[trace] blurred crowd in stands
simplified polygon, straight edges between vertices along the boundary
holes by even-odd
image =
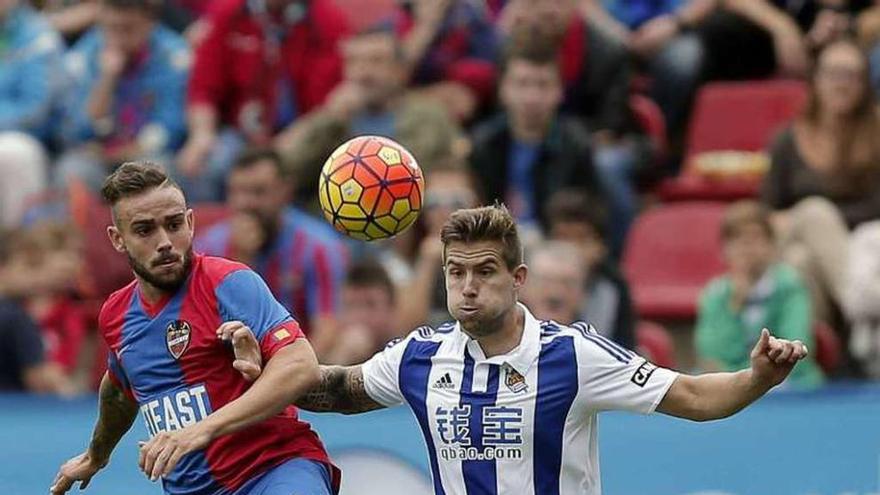
[[[447,320],[438,231],[451,211],[499,200],[505,202],[519,221],[531,273],[522,298],[541,319],[590,321],[600,332],[663,365],[686,370],[734,370],[749,366],[749,352],[764,326],[784,338],[804,340],[812,351],[786,385],[807,390],[832,380],[880,378],[880,113],[880,1],[856,0],[0,0],[0,388],[71,395],[91,389],[103,369],[106,350],[94,331],[101,300],[133,278],[127,262],[105,240],[110,215],[96,195],[104,178],[122,162],[143,159],[162,164],[182,186],[196,214],[196,251],[244,261],[263,276],[278,299],[299,319],[324,363],[357,363],[416,326]],[[317,176],[328,154],[346,139],[365,133],[393,137],[413,152],[426,175],[427,197],[417,226],[394,240],[366,244],[341,237],[321,218],[317,203]]]

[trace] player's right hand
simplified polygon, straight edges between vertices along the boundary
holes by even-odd
[[[79,489],[84,490],[88,485],[91,479],[104,465],[93,462],[88,453],[84,453],[69,460],[62,465],[50,489],[50,494],[55,495],[60,495],[66,493],[72,486],[75,482],[80,481]]]
[[[235,356],[233,363],[233,367],[242,374],[245,379],[249,381],[253,381],[257,379],[262,371],[262,356],[259,343],[250,328],[240,321],[229,321],[220,325],[216,332],[219,339],[226,341],[231,341]]]

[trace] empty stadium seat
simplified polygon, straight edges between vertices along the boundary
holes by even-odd
[[[709,280],[724,271],[719,231],[725,205],[717,202],[683,202],[663,205],[647,211],[637,218],[630,233],[624,252],[623,261],[624,271],[632,287],[634,303],[640,317],[654,319],[690,319],[694,317],[700,292]]]
[[[636,331],[636,340],[638,352],[651,362],[659,366],[667,368],[675,368],[676,366],[674,345],[671,336],[666,328],[657,323],[649,321],[640,321],[637,326]]]
[[[807,88],[805,82],[790,80],[770,80],[743,82],[718,82],[705,85],[698,93],[691,118],[687,140],[684,164],[680,176],[661,183],[657,192],[661,198],[667,200],[732,200],[756,195],[760,184],[760,176],[715,178],[705,177],[696,170],[694,159],[702,153],[717,151],[738,151],[755,152],[765,150],[778,130],[795,117],[803,106],[807,96]]]

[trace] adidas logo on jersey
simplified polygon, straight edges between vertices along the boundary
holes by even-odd
[[[454,389],[454,385],[451,378],[451,375],[447,372],[440,378],[434,383],[432,388],[436,389],[445,390],[449,390]]]

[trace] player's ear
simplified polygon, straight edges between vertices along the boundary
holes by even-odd
[[[186,221],[191,234],[194,232],[194,214],[192,209],[187,209],[186,213],[185,214]]]
[[[524,263],[519,265],[513,270],[514,285],[514,289],[519,290],[523,288],[526,282],[528,274],[528,268]]]
[[[114,225],[107,226],[107,231],[108,237],[112,245],[117,252],[122,253],[126,252],[124,240],[118,228]]]

